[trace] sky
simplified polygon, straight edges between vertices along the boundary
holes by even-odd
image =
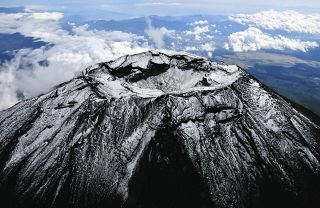
[[[257,12],[263,10],[273,9],[282,10],[286,10],[290,9],[301,12],[318,12],[320,9],[320,1],[316,0],[267,0],[269,1],[261,0],[186,0],[182,1],[176,0],[177,1],[167,0],[157,0],[153,1],[139,0],[134,1],[128,0],[89,0],[91,1],[83,0],[30,0],[26,1],[22,0],[1,0],[0,6],[24,6],[28,8],[37,9],[61,11],[65,13],[76,13],[83,10],[89,11],[90,10],[103,10],[113,12],[123,13],[131,15],[141,16],[150,15],[176,15],[199,14],[225,14],[240,13]]]

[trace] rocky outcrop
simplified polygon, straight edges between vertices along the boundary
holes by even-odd
[[[0,192],[1,202],[9,207],[202,207],[304,207],[318,207],[320,190],[320,128],[318,122],[309,118],[292,104],[263,85],[237,66],[211,62],[205,59],[183,55],[169,55],[153,51],[129,56],[125,56],[110,62],[98,64],[87,69],[82,74],[71,80],[58,86],[49,93],[21,102],[9,109],[0,112]]]

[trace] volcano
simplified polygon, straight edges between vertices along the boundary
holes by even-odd
[[[21,102],[10,108],[0,112],[0,199],[1,207],[35,208],[40,207],[75,207],[79,208],[104,207],[146,208],[213,207],[221,208],[258,207],[320,207],[320,122],[317,116],[300,106],[284,98],[265,86],[238,66],[212,62],[204,58],[181,54],[166,54],[155,50],[142,53],[120,57],[113,61],[97,64],[88,68],[71,80],[61,84],[46,94]]]

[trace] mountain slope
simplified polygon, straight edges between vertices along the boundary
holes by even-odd
[[[13,207],[193,207],[280,207],[286,206],[302,207],[308,203],[310,207],[319,205],[320,127],[294,108],[291,104],[264,86],[237,66],[211,62],[205,59],[183,55],[169,55],[153,51],[122,57],[114,61],[98,64],[87,69],[79,76],[58,86],[47,94],[22,102],[7,110],[0,112],[0,140],[1,200]]]

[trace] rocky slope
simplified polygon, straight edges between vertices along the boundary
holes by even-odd
[[[148,52],[129,56],[124,56],[114,61],[98,64],[87,69],[82,74],[71,80],[58,86],[47,94],[22,102],[0,113],[0,195],[1,207],[162,207],[306,207],[318,207],[320,190],[320,128],[318,123],[299,111],[290,103],[264,86],[239,67],[210,62],[205,59],[183,55],[169,55],[157,52]]]

